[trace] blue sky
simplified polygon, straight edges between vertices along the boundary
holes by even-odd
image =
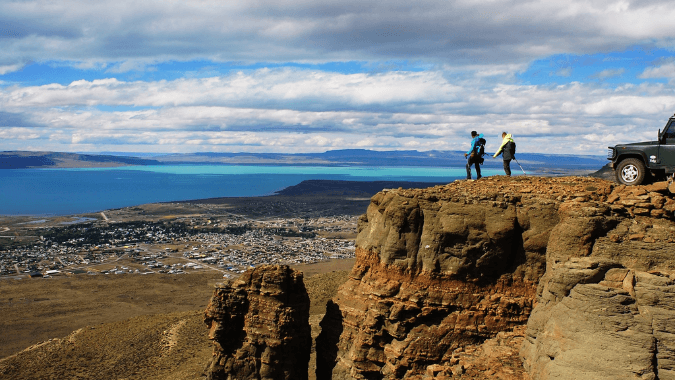
[[[41,150],[87,152],[317,152],[334,149],[419,150],[466,150],[470,130],[482,131],[495,148],[504,129],[515,136],[520,151],[603,155],[608,144],[651,139],[675,111],[675,25],[671,21],[675,8],[667,1],[492,1],[290,1],[235,2],[99,1],[0,1],[0,150]]]

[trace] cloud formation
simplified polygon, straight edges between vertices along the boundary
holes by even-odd
[[[670,1],[576,0],[565,2],[501,0],[490,1],[466,0],[391,1],[317,0],[232,2],[209,0],[186,2],[162,1],[96,1],[3,1],[0,28],[0,135],[5,149],[26,149],[80,151],[212,151],[305,152],[344,148],[442,150],[465,149],[469,130],[479,130],[497,139],[504,129],[521,139],[518,148],[536,152],[604,154],[605,147],[617,142],[651,138],[675,109],[675,93],[667,83],[675,79],[673,57],[655,57],[653,63],[634,74],[631,62],[600,66],[580,81],[578,75],[588,69],[583,55],[622,51],[636,46],[667,51],[675,45],[675,24],[653,20],[671,20],[675,13]],[[67,81],[62,78],[35,79],[40,74],[20,74],[36,62],[72,70]],[[172,76],[161,72],[168,62],[196,62],[204,62],[196,72],[185,70]],[[532,63],[560,56],[578,55],[579,59],[560,59],[544,70]],[[361,66],[357,70],[321,68],[317,65],[356,62]],[[244,65],[247,69],[221,70],[223,65]],[[636,80],[619,82],[630,73]]]
[[[669,62],[658,66],[647,68],[639,77],[647,79],[650,78],[662,78],[675,79],[675,62]]]
[[[20,86],[6,87],[0,91],[0,121],[16,140],[32,139],[37,144],[66,147],[70,150],[113,150],[150,151],[319,151],[342,148],[445,150],[463,149],[470,130],[480,130],[496,142],[503,129],[521,138],[520,147],[534,152],[580,153],[603,154],[606,146],[626,139],[651,138],[675,108],[675,95],[670,88],[659,84],[610,88],[578,84],[550,87],[545,86],[496,84],[487,89],[485,83],[460,86],[445,79],[443,72],[395,72],[376,74],[345,74],[284,68],[274,70],[266,69],[217,77],[150,82],[126,82],[113,79],[74,82],[69,85]]]
[[[112,67],[114,72],[135,69],[149,62],[204,58],[216,61],[320,61],[420,59],[449,63],[479,64],[518,63],[557,53],[584,53],[615,50],[653,40],[671,43],[675,34],[675,24],[653,21],[656,14],[660,20],[672,20],[675,10],[669,1],[572,0],[565,2],[500,0],[487,2],[474,0],[447,1],[443,0],[411,1],[357,1],[353,0],[234,2],[207,0],[196,2],[152,1],[109,1],[84,2],[72,0],[53,2],[35,1],[4,1],[0,24],[0,48],[3,52],[0,66],[7,70],[30,61],[53,60],[95,62],[124,61]]]

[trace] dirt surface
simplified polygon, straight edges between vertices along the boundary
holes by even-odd
[[[193,379],[200,378],[213,350],[203,320],[203,312],[213,292],[213,285],[223,280],[215,273],[210,274],[89,276],[85,275],[45,279],[1,280],[0,286],[0,358],[0,379]],[[334,260],[328,262],[296,266],[305,273],[305,282],[311,301],[310,319],[313,336],[319,335],[318,323],[325,311],[325,304],[346,279],[354,260]],[[310,375],[313,379],[314,353],[310,367]]]
[[[16,379],[193,379],[201,377],[205,359],[210,355],[211,349],[201,321],[201,310],[187,312],[141,316],[118,322],[83,327],[60,339],[53,339],[31,347],[20,353],[0,361],[0,378]]]

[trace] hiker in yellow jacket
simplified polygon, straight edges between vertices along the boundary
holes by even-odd
[[[513,139],[511,134],[507,134],[507,132],[502,132],[502,143],[497,151],[493,156],[495,159],[498,155],[502,154],[503,160],[503,166],[506,176],[511,177],[510,161],[515,158],[515,151],[516,145]]]

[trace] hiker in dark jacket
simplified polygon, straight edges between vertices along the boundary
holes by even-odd
[[[515,143],[513,139],[511,134],[507,134],[506,132],[502,132],[502,143],[497,151],[493,156],[495,159],[498,155],[502,154],[503,160],[503,166],[506,176],[509,177],[511,176],[510,161],[516,157],[514,157],[515,151]]]
[[[483,134],[479,134],[475,131],[472,131],[471,134],[472,138],[470,150],[464,154],[465,157],[469,156],[466,167],[467,173],[467,179],[471,179],[471,165],[474,163],[478,180],[482,177],[480,167],[482,157],[479,154],[481,146],[481,139],[483,142]]]

